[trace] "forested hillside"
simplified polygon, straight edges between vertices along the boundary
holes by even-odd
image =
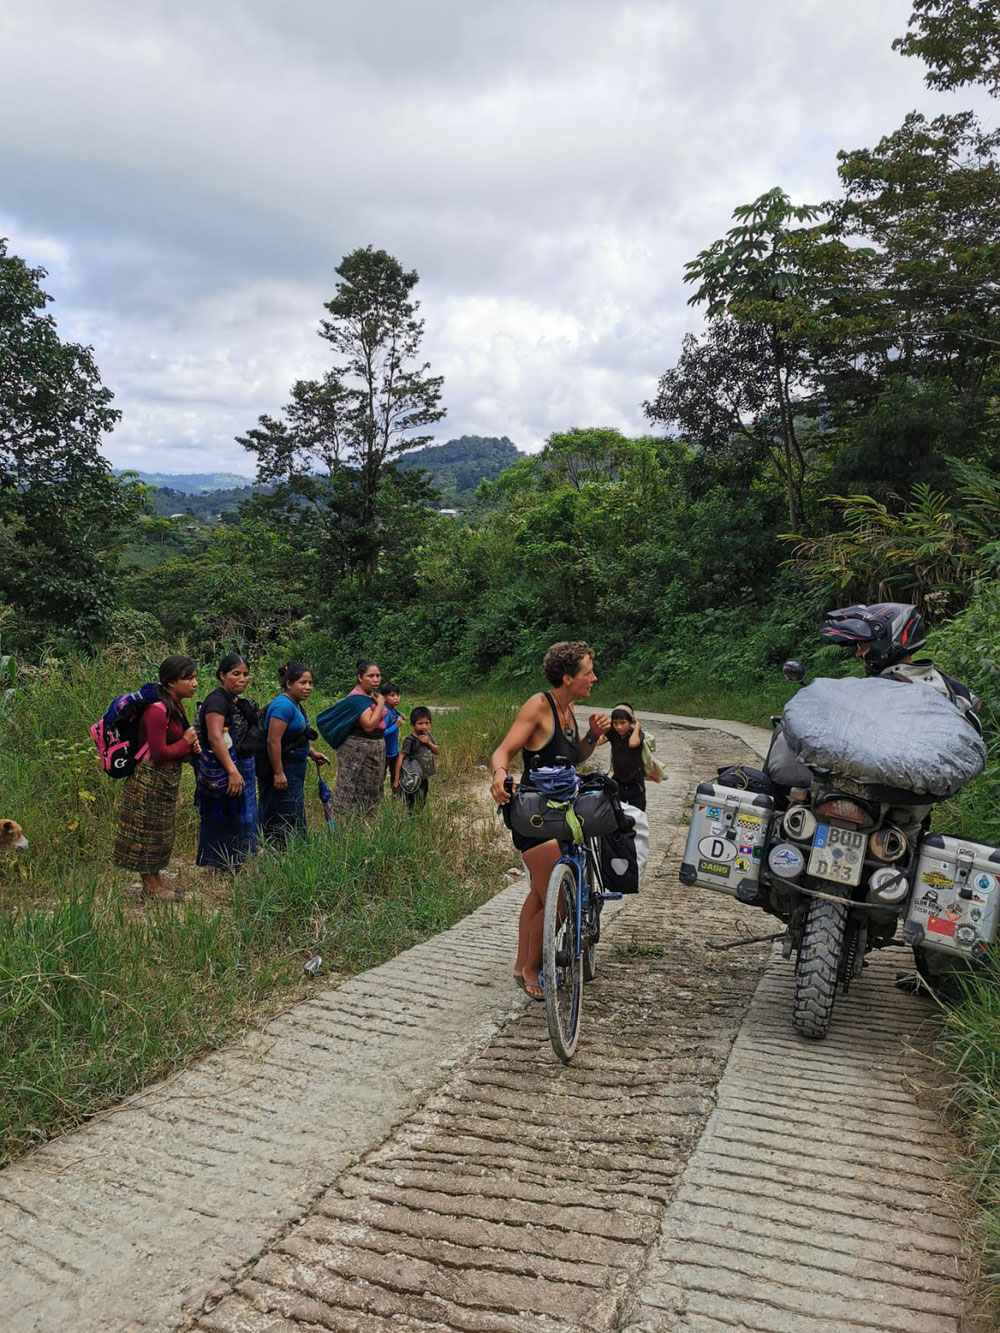
[[[470,503],[480,482],[495,480],[503,470],[524,456],[507,437],[484,437],[465,435],[441,445],[434,445],[406,452],[398,462],[402,469],[422,468],[426,472],[446,503],[464,507]]]

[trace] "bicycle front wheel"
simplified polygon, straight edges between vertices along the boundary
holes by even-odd
[[[573,867],[560,863],[553,870],[548,886],[545,904],[543,938],[543,984],[549,1035],[555,1054],[566,1064],[571,1059],[578,1041],[583,991],[582,960],[577,948],[576,929],[576,881]]]

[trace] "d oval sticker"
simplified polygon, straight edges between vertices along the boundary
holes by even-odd
[[[737,856],[737,844],[718,837],[707,837],[700,840],[698,847],[699,855],[708,860],[719,862],[730,862]]]

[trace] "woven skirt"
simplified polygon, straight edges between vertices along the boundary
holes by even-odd
[[[114,863],[121,868],[142,874],[154,874],[165,868],[169,862],[175,836],[177,800],[181,775],[181,764],[154,765],[143,760],[124,782],[113,854]]]
[[[195,801],[201,816],[196,864],[226,870],[239,868],[258,851],[257,825],[258,821],[258,808],[254,757],[242,758],[234,752],[232,758],[244,781],[243,794],[234,797],[206,791],[201,780],[196,787]],[[223,776],[225,771],[213,754],[202,754],[199,771]]]
[[[259,789],[259,813],[261,834],[268,842],[283,847],[292,833],[307,831],[307,821],[304,788],[307,760],[290,755],[285,755],[283,765],[288,787],[279,791],[274,787],[270,770],[260,776]]]
[[[382,795],[385,770],[385,743],[381,737],[370,739],[352,735],[337,750],[337,770],[333,804],[334,813],[343,815],[375,813]]]

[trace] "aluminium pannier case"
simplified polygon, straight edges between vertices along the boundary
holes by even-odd
[[[923,840],[916,869],[914,886],[903,932],[904,939],[912,945],[956,955],[981,958],[997,937],[1000,912],[1000,849],[941,834],[929,834]]]
[[[770,796],[706,781],[700,784],[696,791],[685,852],[680,870],[680,881],[686,885],[697,885],[727,894],[749,903],[755,900],[764,849],[774,810],[774,803]]]

